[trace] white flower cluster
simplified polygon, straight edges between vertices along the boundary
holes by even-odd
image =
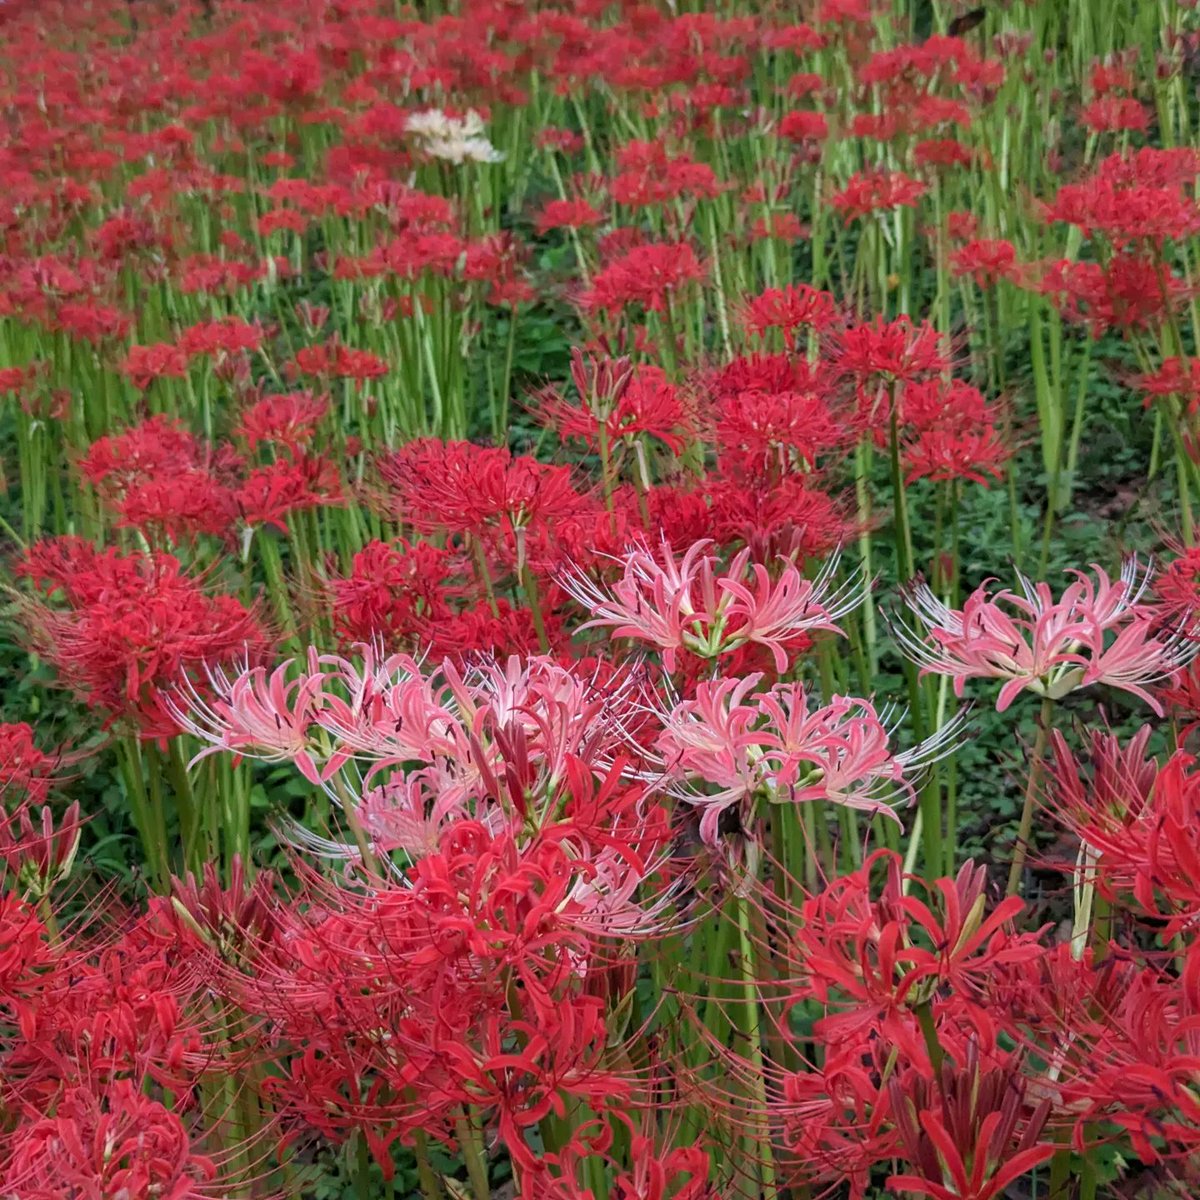
[[[406,121],[406,131],[420,142],[425,154],[458,164],[467,161],[494,163],[502,160],[505,155],[494,147],[485,135],[483,119],[476,110],[469,110],[460,118],[450,116],[438,108],[411,114]]]

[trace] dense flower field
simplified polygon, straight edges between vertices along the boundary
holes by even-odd
[[[424,1200],[1078,1200],[1192,1197],[1200,1186],[1200,335],[1200,17],[1186,0],[711,0],[9,0],[0,9],[0,532],[4,596],[0,667],[0,1195],[4,1200],[420,1197]]]

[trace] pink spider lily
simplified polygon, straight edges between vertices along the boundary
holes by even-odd
[[[721,814],[741,804],[751,812],[758,796],[775,803],[819,800],[897,819],[890,803],[898,795],[913,797],[912,775],[949,751],[962,730],[962,714],[920,745],[898,754],[891,749],[888,725],[891,710],[880,712],[866,699],[834,696],[828,705],[812,708],[801,684],[784,684],[759,693],[760,674],[737,680],[716,680],[699,683],[694,699],[678,702],[663,716],[663,729],[655,747],[680,798],[701,810],[700,835],[705,844],[717,845]]]
[[[391,779],[382,785],[365,792],[358,806],[358,817],[375,847],[386,854],[397,850],[413,861],[437,851],[443,828],[452,821],[467,816],[463,792],[444,765],[437,765]]]
[[[220,750],[269,762],[293,762],[306,780],[317,785],[326,781],[339,767],[345,756],[318,766],[317,718],[324,706],[325,674],[319,654],[310,648],[305,668],[296,673],[294,660],[283,663],[268,675],[265,667],[245,668],[233,677],[220,666],[207,669],[213,697],[207,701],[186,678],[178,693],[165,697],[165,705],[182,728],[209,745],[193,757],[192,764]]]
[[[340,656],[322,656],[320,662],[329,668],[324,694],[325,706],[320,716],[321,728],[339,744],[344,758],[357,757],[375,761],[380,767],[410,760],[428,761],[438,755],[454,758],[467,754],[461,727],[442,695],[436,674],[425,674],[412,656],[401,654],[383,655],[377,647],[361,643],[353,648],[359,652],[361,665]]]
[[[1177,674],[1200,650],[1191,626],[1163,629],[1160,610],[1140,602],[1152,577],[1152,568],[1141,569],[1135,558],[1128,558],[1115,582],[1093,564],[1094,579],[1079,571],[1057,601],[1045,582],[1034,583],[1018,571],[1020,595],[1006,589],[990,593],[986,582],[968,597],[961,610],[951,609],[920,578],[904,590],[904,599],[919,628],[897,621],[893,628],[902,651],[925,672],[952,677],[956,695],[961,696],[967,678],[993,678],[1006,680],[997,697],[997,711],[1004,711],[1023,689],[1053,700],[1099,682],[1135,694],[1161,716],[1161,705],[1145,688],[1151,683]]]
[[[706,681],[697,686],[695,698],[678,704],[664,716],[662,732],[656,742],[668,775],[678,781],[699,780],[718,791],[702,792],[684,788],[682,797],[701,810],[700,837],[708,846],[718,844],[718,827],[722,814],[752,797],[763,782],[758,765],[761,753],[754,730],[758,710],[744,701],[762,677],[754,675],[742,679]]]
[[[626,637],[656,646],[668,671],[674,671],[681,650],[711,659],[747,644],[760,644],[770,651],[781,674],[789,666],[788,643],[801,636],[820,631],[841,632],[837,622],[861,602],[861,578],[857,573],[838,585],[834,581],[840,557],[834,554],[814,579],[806,579],[793,563],[785,561],[776,580],[762,563],[751,563],[749,549],[741,550],[723,571],[710,549],[712,542],[703,539],[691,545],[678,562],[665,541],[657,558],[645,545],[631,546],[618,560],[623,574],[609,591],[577,569],[565,572],[560,582],[565,590],[594,616],[580,628],[608,627],[613,638]]]
[[[272,672],[247,668],[236,676],[213,670],[211,701],[186,688],[170,699],[175,717],[186,730],[210,743],[196,758],[223,750],[272,762],[292,761],[308,781],[323,788],[347,814],[359,837],[379,853],[417,860],[430,851],[447,825],[462,820],[477,822],[495,835],[507,829],[526,839],[549,827],[568,837],[589,821],[634,820],[641,827],[645,781],[632,781],[626,763],[639,744],[626,725],[635,716],[636,672],[615,673],[605,681],[571,670],[547,657],[476,663],[464,676],[450,661],[429,672],[408,655],[385,655],[370,645],[359,645],[356,660],[309,650],[303,670],[288,661]],[[302,848],[332,859],[355,858],[355,848],[294,825],[288,834]]]
[[[765,763],[769,772],[766,778],[772,800],[823,800],[896,818],[886,800],[898,793],[914,799],[912,778],[924,768],[951,751],[967,717],[961,712],[918,746],[896,753],[890,747],[891,733],[903,714],[890,705],[880,710],[864,698],[833,696],[827,705],[810,709],[810,698],[801,684],[777,685],[757,698],[758,707],[766,720]]]

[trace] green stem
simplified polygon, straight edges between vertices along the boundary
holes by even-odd
[[[460,1143],[463,1151],[474,1200],[490,1200],[490,1188],[488,1176],[486,1151],[484,1146],[482,1134],[469,1111],[465,1111],[463,1116],[457,1119],[456,1125]]]
[[[1037,731],[1029,765],[1029,772],[1014,852],[1007,883],[1006,894],[1013,897],[1019,893],[1022,873],[1027,857],[1029,840],[1032,832],[1033,812],[1042,770],[1042,763],[1053,718],[1054,701],[1047,697],[1043,699],[1039,715]]]
[[[543,654],[548,653],[550,648],[543,617],[540,593],[534,576],[527,561],[522,561],[518,571],[519,578],[526,602],[530,609],[540,649]]]
[[[170,874],[166,857],[165,840],[159,840],[157,825],[147,790],[141,756],[136,738],[129,736],[118,742],[118,759],[135,826],[141,839],[154,889],[160,893],[166,893]]]
[[[937,1035],[936,1024],[932,1007],[932,1001],[927,999],[917,1006],[914,1011],[919,1023],[932,1066],[936,1077],[940,1077],[941,1070],[945,1059],[945,1054]]]
[[[752,1086],[752,1101],[757,1111],[751,1114],[751,1120],[761,1119],[763,1126],[760,1146],[762,1157],[757,1166],[763,1200],[774,1200],[777,1194],[776,1190],[774,1160],[769,1126],[766,1122],[767,1096],[765,1061],[757,984],[755,974],[755,951],[750,929],[750,910],[746,895],[738,895],[737,902],[740,961],[740,968],[751,1052]]]
[[[897,574],[900,583],[907,583],[912,579],[914,572],[914,560],[911,532],[900,455],[899,418],[895,401],[895,384],[889,390],[889,435],[894,518],[894,536],[897,560]]]
[[[414,1157],[417,1169],[419,1189],[423,1200],[442,1200],[443,1193],[437,1177],[430,1163],[428,1135],[421,1129],[414,1132]]]

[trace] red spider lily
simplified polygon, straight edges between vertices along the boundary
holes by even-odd
[[[1200,840],[1197,836],[1196,814],[1200,811],[1200,775],[1194,770],[1195,758],[1177,751],[1160,770],[1154,784],[1145,837],[1145,860],[1140,865],[1134,893],[1145,910],[1169,916],[1168,929],[1190,928],[1200,913],[1200,890],[1196,885],[1196,871],[1200,864]]]
[[[835,416],[827,397],[819,393],[784,392],[768,393],[752,391],[721,399],[716,422],[716,435],[723,473],[743,473],[751,479],[772,478],[816,467],[817,459],[846,444],[848,432],[844,421]]]
[[[404,882],[382,882],[362,895],[324,884],[317,908],[279,910],[286,928],[274,941],[295,947],[287,956],[264,944],[261,954],[241,960],[237,993],[249,1010],[267,1012],[283,1034],[303,1037],[310,1050],[292,1065],[288,1089],[278,1095],[333,1133],[356,1127],[371,1131],[378,1152],[407,1125],[447,1136],[453,1112],[463,1104],[492,1119],[516,1165],[531,1171],[538,1165],[523,1132],[550,1113],[564,1114],[566,1104],[585,1099],[599,1112],[627,1093],[629,1085],[601,1062],[608,1035],[601,1000],[580,993],[596,949],[577,923],[592,902],[575,889],[591,875],[562,837],[537,838],[520,849],[508,833],[492,835],[476,821],[458,818],[445,827],[435,850],[419,859]]]
[[[790,338],[803,326],[820,332],[836,323],[838,312],[835,299],[831,294],[802,284],[781,289],[768,289],[747,301],[742,319],[747,332],[763,337],[769,329],[778,329]]]
[[[1066,943],[1058,947],[1037,972],[1000,970],[994,987],[995,1003],[1008,1006],[1023,1029],[1022,1040],[1035,1055],[1044,1056],[1050,1068],[1042,1079],[1030,1079],[1030,1096],[1045,1095],[1074,1123],[1073,1143],[1078,1153],[1094,1153],[1091,1143],[1103,1126],[1125,1129],[1136,1155],[1147,1164],[1169,1159],[1190,1179],[1200,1116],[1193,1088],[1198,1053],[1196,1011],[1187,976],[1194,973],[1194,948],[1189,941],[1182,957],[1183,981],[1125,951],[1107,954],[1102,962]]]
[[[258,271],[251,265],[206,254],[193,254],[182,259],[178,266],[178,285],[184,294],[206,293],[212,295],[228,295],[250,286],[258,276]],[[274,214],[267,214],[261,220],[265,222]]]
[[[388,373],[389,368],[384,360],[366,350],[357,350],[336,341],[302,348],[296,354],[292,365],[294,375],[314,375],[325,379],[344,378],[355,380],[359,387],[367,380],[381,378]]]
[[[273,904],[273,876],[268,872],[260,872],[252,880],[248,879],[244,863],[236,855],[230,865],[228,885],[221,880],[214,864],[206,863],[199,879],[189,875],[182,880],[174,879],[171,896],[151,902],[161,907],[163,921],[175,928],[184,942],[198,943],[203,950],[213,952],[222,960],[232,959],[253,943],[270,943],[275,934]]]
[[[956,275],[970,275],[979,287],[993,286],[1000,279],[1015,281],[1017,270],[1016,250],[1010,241],[997,239],[972,239],[950,255],[950,269]]]
[[[10,367],[0,369],[0,394],[13,395],[19,395],[28,383],[34,379],[34,367]]]
[[[891,1105],[904,1157],[919,1171],[890,1176],[888,1187],[940,1200],[1000,1200],[1012,1183],[1054,1155],[1058,1145],[1044,1139],[1049,1103],[1034,1105],[1026,1100],[1027,1082],[1020,1077],[1017,1064],[985,1070],[973,1054],[962,1067],[944,1063],[936,1083],[909,1073],[890,1080]]]
[[[830,203],[833,208],[842,213],[846,224],[859,217],[899,207],[913,207],[926,190],[926,185],[900,172],[875,171],[861,173],[851,177],[845,188],[831,196]]]
[[[832,381],[827,366],[821,362],[812,365],[803,357],[789,353],[771,354],[756,353],[737,357],[721,368],[712,372],[707,382],[714,396],[721,399],[736,396],[745,392],[785,393],[792,392],[823,392]]]
[[[1096,169],[1097,176],[1106,180],[1116,187],[1143,187],[1153,189],[1180,189],[1193,185],[1199,159],[1196,150],[1190,147],[1165,148],[1143,147],[1120,154],[1109,155],[1100,162]]]
[[[927,888],[935,908],[904,892],[899,857],[879,850],[856,872],[833,881],[825,892],[805,902],[790,954],[794,963],[791,985],[793,999],[813,998],[825,1005],[827,1014],[815,1026],[820,1038],[832,1048],[849,1048],[870,1031],[876,1031],[916,1065],[928,1061],[915,1013],[919,1005],[932,1004],[935,1021],[952,1003],[962,1016],[991,1028],[984,1002],[986,981],[1000,965],[1035,962],[1043,954],[1038,935],[1013,933],[1011,925],[1023,902],[1009,897],[988,914],[984,892],[986,872],[967,863],[954,880],[942,879]],[[871,898],[871,871],[879,864],[887,871],[879,899]]]
[[[190,359],[200,356],[214,357],[258,350],[262,344],[263,331],[258,325],[246,323],[233,316],[213,321],[200,322],[181,331],[175,343]]]
[[[1145,403],[1149,405],[1153,400],[1171,397],[1178,397],[1189,414],[1195,413],[1200,406],[1200,358],[1173,356],[1164,359],[1157,371],[1135,377],[1132,384],[1146,395]]]
[[[780,673],[787,668],[786,646],[800,636],[821,630],[840,632],[836,621],[859,604],[855,578],[834,586],[837,558],[832,558],[814,580],[806,580],[792,563],[783,563],[777,580],[772,580],[765,565],[751,564],[749,550],[742,550],[720,574],[708,540],[693,544],[678,563],[665,542],[657,559],[646,547],[629,549],[619,560],[623,578],[608,592],[577,569],[561,577],[563,588],[594,615],[581,628],[610,627],[613,636],[649,642],[661,652],[666,670],[673,671],[681,650],[705,658],[715,658],[749,642],[769,648]]]
[[[1012,456],[1012,448],[1004,444],[994,428],[986,426],[981,429],[958,431],[946,428],[923,430],[904,446],[907,483],[922,478],[938,481],[966,480],[986,486],[1003,475],[1003,466]]]
[[[506,449],[477,447],[467,442],[415,441],[379,463],[379,473],[398,512],[418,529],[466,533],[494,544],[507,560],[521,566],[527,531],[533,526],[551,528],[554,523],[579,511],[583,500],[573,486],[569,467],[544,465],[527,456],[513,456]]]
[[[543,636],[550,652],[566,663],[571,661],[570,632],[566,627],[564,616],[553,609],[551,598],[543,596],[539,613],[541,632],[533,610],[501,598],[492,603],[484,601],[453,614],[441,621],[419,619],[418,624],[419,640],[432,654],[456,659],[471,658],[480,653],[504,659],[513,655],[531,657],[540,654]],[[542,561],[542,551],[536,547],[530,553],[530,559],[538,564]]]
[[[558,228],[579,229],[599,225],[603,220],[603,215],[587,201],[580,198],[575,199],[550,200],[542,208],[535,221],[535,228],[540,235]]]
[[[1159,769],[1157,763],[1145,755],[1151,730],[1146,726],[1124,745],[1115,735],[1093,730],[1090,737],[1087,771],[1058,731],[1051,732],[1053,757],[1049,770],[1050,802],[1057,817],[1080,836],[1090,872],[1103,860],[1103,869],[1097,873],[1107,889],[1118,883],[1128,888],[1132,883],[1139,854],[1144,845],[1144,831]]]
[[[736,477],[715,481],[709,488],[711,510],[700,528],[715,532],[720,543],[728,544],[744,543],[756,560],[769,561],[774,557],[819,559],[834,553],[854,532],[853,522],[847,517],[842,504],[801,477],[789,474],[776,482],[750,485]]]
[[[457,1041],[448,1041],[440,1048],[453,1083],[450,1091],[463,1102],[496,1112],[497,1132],[515,1166],[534,1169],[537,1161],[524,1133],[551,1114],[561,1117],[567,1112],[567,1102],[586,1101],[594,1111],[614,1106],[624,1099],[628,1089],[622,1078],[602,1068],[602,1051],[607,1032],[599,1004],[584,997],[539,1015],[538,1026],[523,1022],[491,1020],[485,1024],[479,1050]],[[524,1044],[518,1049],[507,1049],[504,1044],[513,1034]]]
[[[453,615],[449,600],[458,590],[448,586],[452,571],[451,553],[428,542],[399,539],[395,543],[371,542],[355,555],[348,575],[329,581],[335,631],[344,644],[367,643],[380,639],[387,648],[396,648],[413,641],[427,629],[436,630]]]
[[[895,1157],[898,1137],[887,1119],[889,1108],[887,1089],[879,1086],[877,1071],[859,1061],[863,1056],[851,1054],[832,1056],[822,1069],[790,1073],[784,1080],[782,1097],[773,1110],[773,1117],[780,1123],[786,1155],[781,1166],[798,1185],[848,1185],[850,1197],[859,1200],[867,1193],[873,1168]]]
[[[584,359],[577,349],[573,354],[572,375],[584,407],[573,405],[551,388],[540,394],[540,417],[565,440],[578,438],[595,450],[603,439],[606,452],[627,452],[639,435],[646,434],[661,441],[674,453],[680,453],[694,432],[695,418],[681,390],[670,383],[661,369],[650,367],[635,369],[624,359],[602,365]]]
[[[521,271],[522,248],[509,232],[489,236],[477,242],[468,244],[463,261],[462,272],[465,281],[487,283],[486,301],[489,305],[514,307],[533,300],[536,293]]]
[[[1191,873],[1200,860],[1194,824],[1200,793],[1193,757],[1179,750],[1161,765],[1144,757],[1148,731],[1141,732],[1125,746],[1109,735],[1093,735],[1091,777],[1083,776],[1075,758],[1057,738],[1052,798],[1057,816],[1081,839],[1081,862],[1087,877],[1109,901],[1166,920],[1168,930],[1190,929],[1200,911],[1200,898]]]
[[[121,516],[117,526],[139,530],[153,543],[164,537],[181,543],[202,534],[224,537],[229,533],[235,513],[235,502],[227,484],[207,469],[184,469],[176,477],[164,473],[156,477],[142,479],[126,489],[112,505]]]
[[[1200,669],[1195,660],[1160,688],[1158,693],[1160,699],[1169,713],[1182,717],[1186,722],[1180,733],[1180,743],[1187,741],[1196,729],[1196,718],[1200,711]]]
[[[1194,971],[1194,948],[1189,941],[1182,957],[1183,987],[1179,978],[1124,951],[1107,954],[1102,962],[1064,942],[1034,971],[1000,969],[992,986],[995,1004],[1009,1008],[1022,1028],[1021,1039],[1033,1055],[1046,1059],[1049,1068],[1042,1077],[1029,1079],[1030,1097],[1045,1096],[1074,1124],[1073,1142],[1077,1153],[1095,1153],[1093,1142],[1101,1128],[1125,1130],[1136,1156],[1146,1163],[1168,1160],[1190,1181],[1200,1116],[1193,1088],[1199,1049],[1194,998],[1187,979]]]
[[[30,1001],[36,997],[43,987],[54,984],[54,956],[48,943],[47,932],[33,904],[10,890],[0,891],[0,1008],[9,1020],[20,1021],[23,1034],[28,1027],[27,1018]]]
[[[230,490],[237,459],[226,451],[211,452],[176,422],[158,415],[120,434],[110,435],[94,442],[80,463],[80,472],[95,486],[102,501],[120,515],[119,525],[150,531],[159,530],[176,541],[202,533],[224,535],[229,529],[235,510]]]
[[[183,349],[171,343],[162,343],[153,345],[134,345],[130,347],[122,368],[134,386],[142,390],[148,389],[156,379],[168,378],[183,379],[187,377],[188,359]]]
[[[281,459],[270,465],[255,468],[233,492],[230,499],[249,529],[270,525],[285,534],[288,530],[288,518],[294,513],[324,507],[341,505],[344,501],[338,469],[332,460],[321,455],[303,454],[291,459]]]
[[[948,168],[958,166],[969,166],[975,158],[972,150],[952,138],[924,140],[914,147],[914,159],[919,166]],[[947,120],[953,120],[965,126],[968,122],[965,107],[949,101],[938,102],[936,98],[930,97],[918,105],[914,115],[917,120],[935,125]]]
[[[828,123],[823,113],[812,111],[793,111],[785,114],[781,119],[778,127],[780,136],[794,142],[815,142],[824,141],[829,135]]]
[[[958,380],[931,379],[907,384],[897,399],[898,414],[902,424],[920,432],[940,428],[959,430],[990,424],[993,416],[980,390]]]
[[[119,936],[82,937],[77,929],[69,943],[58,934],[46,940],[46,954],[37,965],[37,987],[16,979],[6,992],[13,1003],[20,1035],[8,1045],[3,1097],[7,1111],[29,1127],[53,1114],[65,1115],[77,1089],[102,1097],[114,1084],[145,1084],[148,1091],[164,1087],[185,1100],[205,1074],[231,1062],[220,1037],[190,1010],[189,999],[196,987],[194,957],[180,954],[173,938],[163,934],[152,919],[129,923]],[[43,1163],[43,1169],[54,1170],[54,1161]]]
[[[1094,566],[1095,582],[1081,572],[1056,601],[1047,585],[1019,576],[1021,596],[1005,589],[992,594],[985,583],[968,597],[962,610],[948,609],[920,579],[904,592],[909,610],[924,628],[920,634],[901,622],[894,627],[902,650],[926,672],[949,675],[959,696],[968,678],[990,678],[1006,680],[997,697],[997,711],[1004,711],[1022,690],[1057,700],[1077,689],[1101,683],[1132,693],[1161,715],[1161,705],[1146,689],[1146,684],[1175,675],[1196,654],[1196,643],[1181,630],[1162,629],[1157,612],[1140,601],[1150,583],[1150,571],[1142,572],[1134,558],[1125,561],[1120,578],[1112,582],[1101,568]]]
[[[1045,211],[1046,219],[1074,224],[1087,237],[1101,235],[1118,247],[1134,242],[1147,242],[1159,248],[1167,238],[1183,239],[1200,229],[1200,212],[1195,199],[1184,194],[1179,185],[1164,187],[1143,184],[1135,178],[1122,178],[1124,163],[1117,155],[1116,170],[1106,169],[1108,160],[1101,164],[1096,174],[1084,183],[1064,185]]]
[[[1093,92],[1100,96],[1116,91],[1131,91],[1134,86],[1134,76],[1125,64],[1119,62],[1098,62],[1093,64],[1089,81]]]
[[[252,452],[265,443],[278,444],[293,456],[299,456],[310,448],[319,428],[329,409],[329,398],[308,392],[294,392],[288,394],[267,396],[257,401],[242,413],[237,430],[238,436],[244,440]]]
[[[69,757],[45,753],[35,744],[33,728],[25,722],[17,723],[0,723],[0,794],[9,810],[22,803],[40,804],[45,801],[59,768]]]
[[[1080,119],[1087,128],[1094,133],[1129,131],[1144,131],[1149,125],[1149,115],[1145,107],[1135,99],[1126,97],[1106,96],[1087,105],[1080,111]]]
[[[915,326],[907,316],[891,321],[857,325],[838,335],[833,361],[836,368],[863,389],[869,385],[888,386],[933,377],[944,372],[949,364],[944,354],[940,336],[929,324]]]
[[[986,484],[989,476],[1000,477],[1000,467],[1013,452],[1001,442],[995,426],[999,414],[988,405],[978,389],[956,380],[931,379],[908,383],[894,400],[893,407],[902,438],[901,452],[906,464],[908,482],[923,477],[939,480],[967,479]],[[886,443],[886,430],[876,429],[877,442]]]
[[[55,1112],[27,1125],[5,1166],[2,1185],[9,1193],[33,1200],[49,1200],[67,1195],[155,1195],[167,1200],[201,1200],[218,1173],[214,1161],[194,1151],[182,1119],[158,1101],[142,1094],[131,1080],[116,1080],[100,1094],[82,1085],[61,1096]]]
[[[39,899],[49,894],[55,885],[69,876],[79,845],[82,826],[80,805],[77,801],[69,805],[57,822],[49,806],[41,808],[36,827],[33,814],[27,805],[0,823],[0,856],[27,894]]]
[[[1153,327],[1170,318],[1188,299],[1189,285],[1156,261],[1149,261],[1130,251],[1115,254],[1105,265],[1088,262],[1064,260],[1047,264],[1037,287],[1068,319],[1085,324],[1095,339],[1113,330],[1134,332]]]
[[[748,234],[748,240],[752,243],[766,241],[794,242],[806,238],[810,231],[793,213],[773,213],[765,217],[756,218]]]
[[[137,722],[145,736],[167,736],[175,729],[159,702],[158,695],[201,666],[259,650],[267,640],[254,612],[229,595],[208,595],[172,555],[164,553],[123,555],[114,550],[98,551],[78,538],[61,538],[35,544],[27,553],[19,569],[47,598],[27,603],[31,638],[63,673],[64,681],[90,705],[107,710],[111,719],[127,717]]]
[[[705,278],[707,272],[688,243],[650,243],[634,246],[602,267],[593,277],[591,286],[581,299],[585,309],[617,313],[629,305],[638,305],[650,312],[662,312],[673,294]]]
[[[708,1186],[709,1154],[699,1146],[682,1146],[666,1152],[657,1151],[652,1140],[635,1134],[631,1144],[631,1159],[635,1165],[632,1171],[618,1176],[614,1182],[616,1200],[719,1200],[719,1195]]]
[[[639,208],[665,204],[682,197],[712,198],[720,193],[721,187],[710,165],[696,162],[684,153],[670,154],[662,142],[645,142],[633,141],[617,149],[615,159],[619,172],[612,180],[610,190],[613,202],[627,207]]]

